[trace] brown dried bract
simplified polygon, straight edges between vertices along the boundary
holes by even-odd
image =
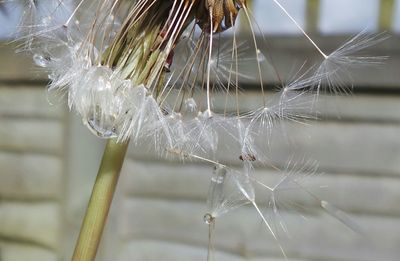
[[[239,158],[241,161],[252,161],[252,162],[256,161],[256,157],[252,154],[246,154],[244,155],[240,155]]]
[[[236,20],[240,8],[246,4],[246,0],[203,0],[205,9],[201,8],[200,9],[197,14],[198,23],[203,30],[210,30],[212,24],[212,29],[213,33],[221,32],[233,26]]]

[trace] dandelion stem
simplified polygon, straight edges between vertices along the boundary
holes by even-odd
[[[107,219],[108,214],[120,173],[124,160],[125,155],[129,142],[119,143],[114,139],[108,141],[103,156],[102,160],[89,202],[72,259],[72,261],[94,261],[96,254]]]

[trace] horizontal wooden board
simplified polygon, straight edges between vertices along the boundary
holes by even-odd
[[[3,84],[0,84],[0,116],[15,117],[27,117],[50,118],[61,118],[63,117],[66,106],[60,103],[55,105],[50,105],[50,100],[44,86],[39,86],[33,87],[28,85],[16,86],[11,86]],[[54,104],[57,101],[53,101]]]
[[[294,124],[286,124],[282,129],[279,125],[274,131],[270,139],[260,139],[254,142],[265,149],[265,153],[276,166],[283,166],[287,161],[295,156],[299,158],[311,158],[317,161],[322,172],[341,173],[361,173],[373,175],[393,175],[398,176],[400,172],[400,141],[397,137],[400,132],[400,126],[392,124],[350,123],[346,123],[323,121],[325,122],[313,122],[308,125]],[[225,131],[218,134],[220,149],[217,153],[218,160],[229,165],[239,165],[243,163],[238,159],[241,154],[239,146],[235,145]],[[142,159],[152,159],[157,158],[147,143],[140,145],[131,144],[128,154],[131,158]],[[161,152],[165,154],[165,149]]]
[[[0,56],[2,57],[2,61],[0,65],[0,80],[24,80],[36,78],[36,79],[40,78],[44,79],[46,77],[42,74],[44,73],[40,74],[38,69],[33,69],[33,60],[30,55],[19,53],[21,54],[16,54],[16,50],[17,48],[15,44],[0,43]]]
[[[33,119],[18,119],[0,118],[0,150],[2,149],[15,151],[34,152],[39,152],[55,154],[60,154],[63,148],[63,137],[64,131],[62,122],[53,120]]]
[[[62,197],[62,161],[60,158],[48,155],[33,154],[25,153],[8,153],[0,151],[0,167],[1,171],[0,180],[0,197],[12,199],[27,199],[31,200],[36,199],[56,199]]]
[[[195,164],[179,164],[160,162],[146,162],[127,160],[124,166],[120,185],[125,194],[129,196],[191,200],[205,202],[212,172],[212,166]],[[400,211],[397,207],[400,201],[400,178],[376,177],[346,174],[325,174],[317,174],[304,180],[303,186],[310,188],[323,199],[347,211],[360,213],[379,214],[393,216],[400,216]],[[278,183],[283,173],[267,169],[257,169],[253,175],[256,179],[272,187]],[[286,195],[284,199],[294,203],[303,205],[307,208],[319,208],[318,202],[310,199],[309,195],[303,191],[290,195]],[[268,191],[255,183],[257,202],[264,205],[268,202]]]
[[[319,64],[322,60],[321,56],[309,42],[306,38],[295,36],[282,37],[271,37],[267,42],[259,38],[258,43],[259,49],[265,54],[268,59],[272,55],[275,66],[283,79],[291,79],[296,69],[301,67],[305,60],[308,62],[308,66]],[[373,67],[369,66],[361,67],[361,69],[355,69],[351,75],[354,84],[365,86],[383,86],[393,89],[398,89],[399,75],[396,70],[399,66],[400,62],[398,46],[398,37],[393,37],[380,44],[367,49],[362,55],[375,56],[390,56],[387,62],[380,66]],[[15,45],[1,45],[0,52],[3,62],[0,66],[0,80],[16,80],[37,78],[46,79],[45,73],[38,68],[33,66],[32,59],[30,54],[15,54]],[[339,47],[348,40],[348,37],[342,37],[314,35],[313,38],[328,54]],[[254,82],[258,81],[258,77],[255,72],[258,70],[255,61],[250,63],[240,63],[246,70],[241,73],[253,76],[248,78],[247,82]],[[277,78],[275,72],[270,65],[263,68],[262,78],[267,82],[275,82]],[[245,35],[237,40],[240,42],[248,42],[250,35]],[[240,54],[255,56],[251,46],[247,52],[243,52]],[[232,39],[226,39],[229,43]],[[346,83],[350,84],[346,77]]]
[[[143,261],[141,260],[152,261],[160,260],[167,261],[175,261],[179,260],[190,261],[203,261],[207,259],[207,249],[204,247],[198,247],[190,245],[176,243],[164,241],[150,240],[133,240],[128,242],[124,245],[120,254],[119,261]],[[213,254],[214,260],[223,261],[284,261],[285,259],[277,257],[242,257],[238,255],[231,254],[220,251],[214,251]],[[291,258],[290,261],[311,261],[308,259],[295,259]]]
[[[54,249],[58,249],[60,247],[61,225],[61,216],[59,204],[55,203],[37,203],[29,202],[25,203],[19,202],[2,201],[0,204],[0,238],[10,238],[16,241],[28,242]]]
[[[35,261],[55,261],[59,260],[56,252],[50,250],[27,244],[21,243],[13,243],[2,241],[0,241],[0,260],[5,261],[20,261],[24,260]]]
[[[400,96],[396,95],[369,95],[365,94],[339,95],[328,95],[320,94],[317,99],[313,96],[303,94],[302,101],[307,103],[297,105],[296,109],[300,113],[322,119],[335,119],[339,121],[356,121],[379,122],[394,122],[399,123],[400,117],[396,112],[400,110]],[[246,91],[239,96],[239,107],[241,111],[246,112],[254,111],[263,106],[263,100],[260,92],[254,91]],[[227,111],[232,112],[237,112],[236,98],[232,93],[228,96],[221,94],[213,95],[213,101],[214,111],[221,112]],[[267,101],[277,99],[272,96],[276,93],[267,91],[266,96]],[[315,112],[310,114],[310,111]]]
[[[278,233],[282,247],[290,257],[309,259],[338,260],[364,260],[373,261],[380,260],[395,261],[400,254],[397,243],[400,239],[400,219],[361,215],[350,216],[362,229],[364,236],[357,234],[332,217],[324,215],[307,216],[303,218],[293,214],[282,212],[282,219],[276,221],[284,221],[290,233],[290,239],[282,232]],[[145,199],[132,199],[125,201],[123,210],[120,215],[119,232],[124,240],[141,239],[148,239],[182,243],[205,247],[207,243],[207,225],[203,223],[204,205],[192,202],[184,201],[153,200]],[[254,209],[250,207],[244,207],[226,216],[217,219],[215,245],[217,249],[244,256],[281,256],[279,249]]]

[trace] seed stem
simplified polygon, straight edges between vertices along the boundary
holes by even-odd
[[[273,0],[276,5],[282,10],[295,25],[302,33],[311,43],[324,58],[324,59],[328,59],[329,56],[324,53],[319,47],[312,39],[304,30],[300,25],[288,11],[282,6],[278,0]]]
[[[94,261],[96,256],[97,251],[107,219],[109,211],[124,159],[129,142],[119,143],[114,139],[110,139],[107,143],[99,170],[92,192],[81,228],[79,236],[72,259],[72,261]]]

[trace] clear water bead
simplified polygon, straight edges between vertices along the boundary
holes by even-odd
[[[209,225],[213,223],[215,219],[211,214],[207,213],[206,213],[203,218],[204,222]]]
[[[192,98],[189,98],[185,100],[185,112],[192,113],[196,112],[197,110],[197,105],[196,101]]]
[[[214,172],[212,178],[211,176],[211,181],[216,183],[218,184],[222,184],[224,181],[227,174],[227,169],[222,166],[215,166]]]
[[[50,59],[49,57],[45,57],[41,55],[37,54],[34,54],[33,56],[33,60],[36,65],[42,67],[47,67],[49,65]]]
[[[259,49],[257,49],[257,58],[258,62],[265,62],[267,60],[263,52]]]
[[[115,138],[119,135],[116,132],[116,131],[115,127],[105,128],[103,124],[98,124],[98,123],[95,118],[94,118],[87,120],[87,125],[90,131],[95,135],[100,138],[108,139],[111,138]]]
[[[84,123],[93,134],[100,138],[107,139],[111,138],[115,138],[119,135],[117,133],[117,129],[114,125],[115,119],[112,118],[114,117],[102,117],[101,112],[98,111],[93,113],[91,117],[84,119]]]
[[[80,85],[85,87],[77,90],[78,92],[75,96],[75,104],[77,111],[79,111],[83,117],[83,121],[92,133],[101,138],[105,139],[118,137],[122,119],[125,114],[126,108],[126,100],[124,91],[126,86],[125,82],[117,78],[113,78],[112,72],[109,68],[103,67],[91,67],[85,78]]]

